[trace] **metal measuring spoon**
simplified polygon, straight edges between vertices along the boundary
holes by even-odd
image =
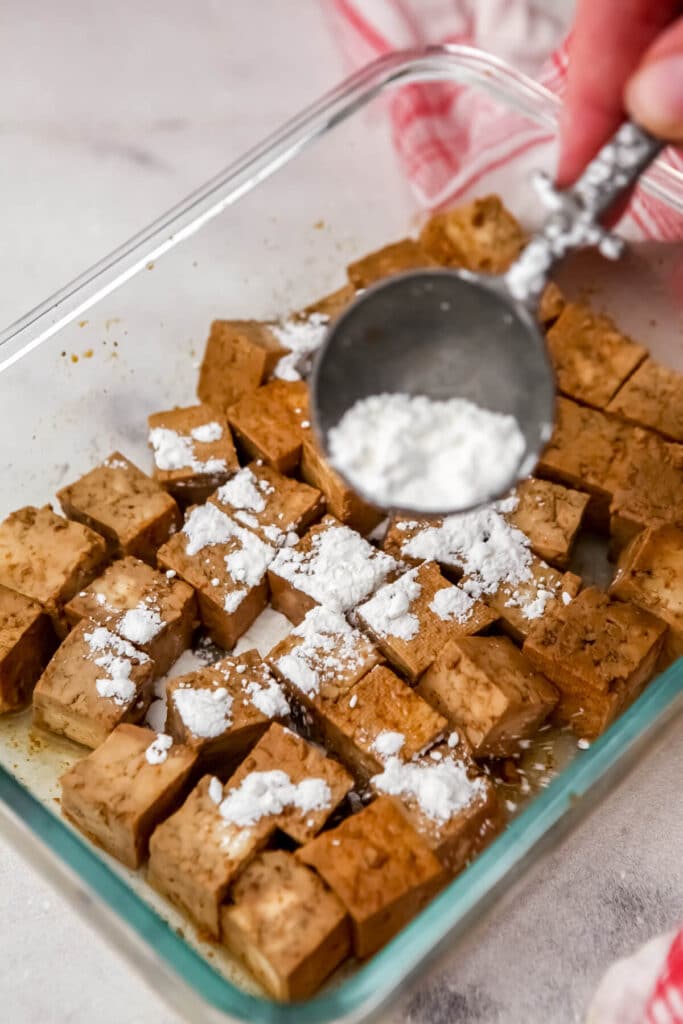
[[[329,432],[358,400],[385,393],[424,395],[433,400],[464,398],[487,410],[513,415],[524,437],[525,448],[514,473],[498,494],[481,494],[480,505],[500,497],[532,471],[553,429],[555,384],[545,342],[536,318],[539,300],[553,266],[573,250],[595,244],[603,255],[616,260],[622,253],[624,242],[601,226],[600,219],[657,156],[664,144],[630,121],[622,125],[570,189],[559,191],[545,174],[537,173],[532,181],[549,213],[543,226],[504,275],[494,276],[447,269],[425,269],[393,276],[362,293],[330,329],[317,357],[312,378],[312,408],[314,424],[325,451],[329,453]],[[360,495],[374,505],[383,504],[367,490]],[[418,504],[393,511],[425,513]],[[464,507],[439,510],[438,514],[468,510]]]

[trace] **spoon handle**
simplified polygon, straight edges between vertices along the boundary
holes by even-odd
[[[535,308],[554,264],[576,249],[595,244],[604,256],[613,259],[619,258],[625,242],[602,226],[601,219],[619,197],[631,187],[661,151],[665,143],[632,122],[625,122],[596,155],[573,186],[565,190],[557,189],[549,177],[540,171],[534,174],[533,183],[543,204],[549,212],[541,230],[535,235],[505,275],[507,287],[515,298]]]

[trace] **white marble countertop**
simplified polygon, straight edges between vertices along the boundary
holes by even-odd
[[[342,67],[315,0],[283,4],[272,0],[192,3],[123,0],[116,7],[72,0],[49,6],[6,0],[0,42],[3,88],[0,97],[0,186],[5,214],[0,239],[3,323],[11,321],[134,232],[340,78]],[[581,1020],[590,994],[606,965],[650,936],[683,918],[683,819],[679,787],[683,768],[683,725],[559,850],[548,856],[472,934],[466,947],[450,954],[438,973],[423,981],[389,1018],[396,1024],[563,1024]],[[0,999],[3,1021],[21,1024],[176,1024],[180,1021],[43,880],[0,839]]]

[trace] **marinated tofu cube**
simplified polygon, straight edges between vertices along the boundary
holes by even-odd
[[[194,672],[176,677],[169,681],[166,688],[167,712],[166,729],[174,738],[200,754],[202,768],[226,772],[253,747],[269,727],[272,718],[285,718],[289,713],[289,706],[280,686],[254,650],[237,657],[227,657]]]
[[[184,650],[189,647],[196,622],[197,611],[194,592],[189,585],[176,578],[169,578],[138,559],[129,556],[112,563],[103,574],[72,598],[64,609],[70,625],[76,625],[85,620],[108,629],[132,643],[153,661],[156,675],[165,675]]]
[[[50,616],[59,636],[65,635],[67,625],[64,618],[63,607],[73,595],[89,584],[101,567],[106,557],[106,547],[102,538],[87,527],[56,515],[48,505],[40,509],[29,506],[12,513],[0,525],[0,584],[39,602]]]
[[[307,482],[321,491],[325,498],[327,511],[339,521],[363,534],[369,534],[383,518],[383,513],[360,498],[331,467],[320,451],[317,444],[312,436],[306,436],[303,442],[301,461],[301,474]]]
[[[200,781],[177,811],[155,828],[149,844],[149,862],[147,880],[153,887],[177,906],[195,923],[200,933],[216,940],[220,938],[220,910],[230,885],[251,859],[267,845],[276,830],[271,817],[258,819],[253,825],[241,827],[227,821],[222,815],[223,787],[217,777],[208,775]]]
[[[424,249],[441,265],[455,267],[462,267],[473,271],[489,273],[501,273],[509,267],[526,243],[526,235],[517,221],[505,207],[497,195],[489,195],[450,210],[432,215],[424,226],[420,235],[420,241]]]
[[[114,556],[134,555],[151,564],[155,563],[156,551],[180,525],[181,519],[176,502],[158,483],[147,476],[120,453],[115,452],[97,467],[74,483],[60,490],[57,494],[65,514],[71,519],[83,523],[99,533],[105,538],[110,554]]]
[[[468,758],[460,756],[445,743],[413,762],[404,763],[397,759],[389,759],[382,772],[370,780],[375,793],[390,795],[403,811],[413,827],[435,854],[448,874],[454,876],[495,837],[502,827],[503,818],[493,782],[487,776],[479,773]]]
[[[37,602],[0,584],[0,713],[16,710],[25,705],[30,699],[33,688],[48,662],[57,644],[57,640],[49,617]]]
[[[534,668],[529,660],[506,637],[469,637],[448,643],[422,678],[416,692],[444,716],[452,728],[464,731],[475,757],[505,757],[515,754],[520,748],[520,741],[531,737],[557,705],[558,695],[553,686]]]
[[[531,548],[539,558],[561,568],[566,568],[589,501],[588,495],[553,482],[531,478],[520,482],[513,494],[514,508],[506,514],[507,520],[523,532],[528,537]]]
[[[526,638],[536,620],[551,613],[555,607],[561,609],[567,606],[580,590],[582,580],[572,572],[563,573],[551,567],[541,560],[532,555],[523,573],[513,582],[502,582],[493,593],[486,596],[487,602],[499,617],[503,629],[516,641],[520,643]]]
[[[551,281],[546,286],[542,293],[539,304],[538,314],[538,319],[544,329],[548,329],[559,317],[566,304],[566,299],[557,285]]]
[[[397,568],[396,562],[387,554],[376,549],[358,533],[328,515],[308,532],[296,545],[280,549],[268,569],[272,606],[297,625],[316,604],[341,613],[348,612],[377,589]]]
[[[425,250],[419,242],[411,238],[405,238],[372,252],[350,264],[347,268],[348,278],[355,289],[363,289],[380,280],[395,274],[410,270],[433,266],[435,261]]]
[[[462,560],[458,552],[451,551],[446,543],[442,543],[440,537],[444,522],[442,518],[418,519],[398,515],[391,518],[383,543],[383,549],[398,561],[413,566],[418,566],[424,562],[433,560],[439,564],[444,572],[458,578],[462,575]]]
[[[351,284],[347,283],[336,290],[315,301],[305,308],[299,316],[307,319],[313,314],[318,314],[327,317],[329,323],[333,322],[351,303],[355,297],[355,290]]]
[[[608,412],[636,425],[649,428],[676,442],[683,442],[683,374],[647,358],[626,381],[609,403]]]
[[[150,446],[153,450],[154,478],[183,505],[203,502],[220,485],[226,482],[240,467],[226,418],[204,404],[156,413],[148,417]]]
[[[262,853],[250,863],[232,886],[229,904],[223,906],[221,912],[221,934],[223,943],[242,961],[271,996],[282,1001],[300,1000],[311,996],[350,952],[350,923],[344,907],[338,898],[313,871],[287,851],[273,850]]]
[[[595,738],[639,695],[651,677],[662,649],[667,627],[661,620],[633,604],[613,600],[596,588],[588,588],[564,609],[540,620],[534,627],[524,646],[524,653],[535,667],[554,683],[560,693],[560,702],[556,713],[559,721],[568,724],[577,735],[589,739]]]
[[[610,594],[619,599],[628,601],[651,612],[669,626],[665,641],[665,659],[670,662],[683,655],[683,530],[672,527],[660,527],[653,529],[647,529],[638,534],[621,554],[614,580],[610,588]]]
[[[201,402],[223,412],[245,395],[254,391],[267,380],[280,359],[286,354],[286,350],[273,333],[269,324],[253,321],[235,321],[217,320],[212,323],[200,371],[197,393]]]
[[[287,477],[264,464],[253,463],[242,469],[210,498],[211,502],[242,525],[252,530],[265,541],[279,547],[293,540],[291,534],[301,534],[323,514],[323,501],[319,490],[297,480]]]
[[[303,438],[310,425],[308,390],[304,381],[273,380],[256,391],[245,395],[228,409],[228,419],[236,439],[248,456],[254,459],[260,459],[272,468],[282,473],[291,473],[296,469],[300,461]]]
[[[75,628],[57,650],[34,689],[33,698],[33,724],[92,748],[99,746],[118,724],[124,722],[136,723],[143,718],[152,696],[154,673],[153,664],[146,654],[105,628],[86,621]]]
[[[275,548],[265,543],[252,531],[238,524],[213,504],[195,506],[188,514],[183,529],[158,551],[159,565],[166,570],[174,571],[196,590],[201,620],[215,642],[229,651],[265,607],[268,596],[266,570],[275,554]]]
[[[389,663],[412,683],[416,682],[449,640],[482,631],[496,621],[497,615],[481,601],[476,601],[463,589],[450,583],[442,576],[435,562],[427,562],[406,572],[393,582],[384,585],[365,603],[356,610],[355,615],[359,624],[368,631]]]
[[[444,882],[444,873],[439,860],[390,798],[380,797],[333,829],[325,832],[300,849],[296,855],[302,862],[313,867],[337,895],[349,914],[352,922],[354,952],[359,958],[369,957],[383,946],[429,902]]]
[[[173,743],[169,736],[130,724],[120,724],[98,748],[74,765],[61,779],[61,805],[64,815],[90,839],[131,869],[137,869],[147,857],[149,838],[156,825],[170,814],[181,800],[191,771],[196,761],[196,754],[186,747]]]
[[[571,398],[589,405],[604,409],[620,387],[647,355],[647,350],[619,331],[612,318],[592,312],[586,305],[568,302],[555,324],[547,332],[547,343],[555,370],[559,391]]]
[[[637,428],[631,428],[632,436],[627,459],[621,467],[619,479],[610,504],[610,532],[612,553],[617,553],[642,529],[668,525],[683,528],[683,445],[666,443],[653,433]]]

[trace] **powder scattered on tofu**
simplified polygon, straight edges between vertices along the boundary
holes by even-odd
[[[118,627],[118,632],[126,639],[135,644],[142,645],[150,642],[163,629],[164,623],[158,611],[141,603],[135,608],[126,611]]]
[[[232,723],[232,712],[233,698],[226,688],[221,686],[216,688],[183,686],[181,684],[173,693],[173,702],[186,728],[195,736],[201,738],[211,738],[221,735]]]
[[[294,807],[306,813],[327,808],[331,805],[331,791],[325,779],[309,777],[294,785],[286,772],[279,770],[262,772],[252,772],[244,778],[239,787],[229,792],[219,807],[221,816],[229,823],[242,827],[254,825],[264,817],[279,814],[289,807]]]
[[[291,652],[277,659],[277,667],[284,677],[305,694],[312,695],[319,692],[322,684],[333,681],[335,676],[360,667],[363,662],[365,653],[360,645],[364,642],[362,635],[351,627],[344,616],[318,605],[310,610],[301,623],[293,630],[291,635],[302,640]]]
[[[195,472],[211,475],[226,472],[227,467],[224,459],[212,457],[205,460],[199,458],[194,447],[194,441],[206,443],[218,440],[222,437],[222,428],[218,422],[203,425],[192,430],[191,435],[184,435],[166,427],[156,427],[149,432],[149,442],[152,447],[156,466],[161,470],[170,471],[188,468]]]
[[[391,757],[385,765],[382,773],[373,777],[372,784],[380,792],[414,799],[423,813],[436,822],[442,824],[472,803],[484,791],[484,783],[481,778],[469,779],[465,763],[452,757],[445,757],[438,761],[404,763],[397,757]]]
[[[380,758],[385,759],[396,758],[405,744],[405,737],[402,733],[395,731],[383,730],[377,736],[372,745],[372,749],[377,753]]]
[[[173,739],[169,734],[158,733],[155,739],[147,748],[145,752],[145,756],[148,763],[152,765],[158,765],[163,763],[167,760],[168,752],[173,744]]]
[[[132,644],[103,627],[95,627],[91,633],[85,633],[84,637],[89,647],[89,655],[97,666],[102,668],[106,674],[96,680],[96,688],[99,695],[112,700],[117,704],[122,706],[132,701],[136,694],[136,687],[131,677],[134,662],[140,664],[149,661],[148,656],[135,648]]]
[[[310,372],[313,355],[323,342],[329,321],[329,315],[314,312],[307,320],[292,319],[270,329],[283,346],[289,349],[289,353],[281,358],[275,367],[274,374],[276,378],[291,381],[299,380]]]
[[[422,589],[417,581],[418,567],[404,574],[395,581],[384,586],[367,602],[361,608],[362,616],[372,630],[381,635],[396,637],[406,641],[412,640],[418,633],[420,627],[418,617],[410,610],[414,603],[420,596]]]

